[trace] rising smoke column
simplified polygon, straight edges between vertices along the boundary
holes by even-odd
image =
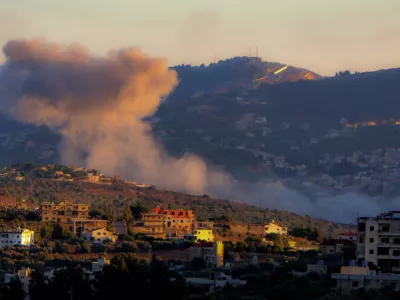
[[[166,187],[196,193],[203,193],[208,189],[210,181],[217,184],[227,179],[225,175],[217,172],[208,172],[206,164],[199,157],[189,156],[178,159],[169,157],[152,137],[150,127],[141,119],[155,113],[162,98],[170,93],[177,84],[177,74],[168,68],[166,60],[161,58],[152,58],[135,48],[128,48],[111,52],[104,58],[94,57],[84,47],[77,45],[65,47],[39,39],[10,41],[6,44],[3,50],[7,60],[2,72],[7,76],[2,80],[9,84],[6,102],[2,101],[14,118],[24,122],[39,125],[46,125],[63,135],[59,150],[64,164],[77,164],[99,169],[108,174],[119,174],[125,177]]]

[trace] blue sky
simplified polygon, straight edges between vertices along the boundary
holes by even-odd
[[[128,46],[138,46],[150,54],[167,57],[171,65],[179,63],[209,63],[213,58],[215,52],[218,60],[236,55],[247,55],[251,45],[253,52],[258,45],[260,56],[268,61],[277,61],[310,69],[324,75],[329,75],[338,70],[345,69],[360,71],[394,67],[400,67],[400,0],[156,0],[12,0],[0,0],[0,45],[4,45],[8,40],[19,38],[44,37],[51,41],[63,43],[79,42],[97,54],[105,54],[108,50]],[[0,62],[5,59],[1,55]]]

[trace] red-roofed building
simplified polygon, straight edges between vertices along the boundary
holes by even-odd
[[[339,233],[341,234],[336,235],[336,239],[341,240],[348,240],[352,241],[356,243],[357,241],[357,233],[353,232],[342,232],[344,233]]]
[[[179,229],[187,231],[191,231],[194,225],[195,219],[195,215],[192,210],[174,209],[164,209],[163,207],[157,206],[159,207],[153,208],[152,213],[156,215],[162,215],[163,223],[166,229]]]

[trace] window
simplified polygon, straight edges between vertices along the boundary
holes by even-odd
[[[374,238],[370,238],[369,241],[370,243],[374,243]]]
[[[370,226],[370,231],[374,231],[374,226]]]
[[[393,240],[393,244],[400,244],[400,238],[394,238]]]
[[[374,250],[370,249],[372,250],[369,250],[369,254],[374,254]]]
[[[388,244],[389,244],[389,238],[381,238],[381,243]]]
[[[400,250],[393,250],[393,256],[400,256]]]
[[[364,243],[364,238],[362,237],[360,237],[359,240],[360,243]]]
[[[355,288],[356,288],[360,285],[358,285],[358,281],[353,281],[352,283],[352,287]]]

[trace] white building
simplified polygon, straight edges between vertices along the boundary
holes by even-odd
[[[340,240],[349,240],[355,242],[357,242],[357,233],[351,232],[344,232],[342,233],[341,233],[337,235],[336,235],[335,239]]]
[[[0,247],[11,246],[20,245],[29,246],[33,244],[34,242],[34,231],[27,229],[22,229],[18,228],[20,229],[7,231],[0,232]]]
[[[287,227],[285,226],[276,224],[274,220],[271,220],[273,221],[266,225],[265,226],[265,234],[269,234],[273,233],[276,234],[287,235],[288,233]]]
[[[362,261],[365,261],[369,264],[373,264],[379,267],[395,271],[400,270],[400,211],[389,211],[391,212],[381,214],[374,218],[364,217],[358,218],[358,246],[357,255],[358,265],[361,265]]]
[[[102,272],[105,265],[110,265],[110,260],[105,258],[106,257],[102,257],[96,261],[92,262],[92,272]]]
[[[102,229],[98,229],[86,232],[81,235],[84,239],[93,244],[102,244],[108,241],[113,242],[113,243],[117,241],[118,236],[113,233],[114,232],[109,231],[104,228],[100,228]]]
[[[378,290],[384,288],[389,288],[398,291],[400,290],[400,274],[395,274],[389,273],[387,274],[377,273],[373,270],[371,270],[367,267],[347,266],[343,266],[340,273],[332,273],[331,278],[337,280],[337,290],[343,293],[349,293],[353,290],[357,290],[361,288],[366,289],[364,290],[374,289]]]

